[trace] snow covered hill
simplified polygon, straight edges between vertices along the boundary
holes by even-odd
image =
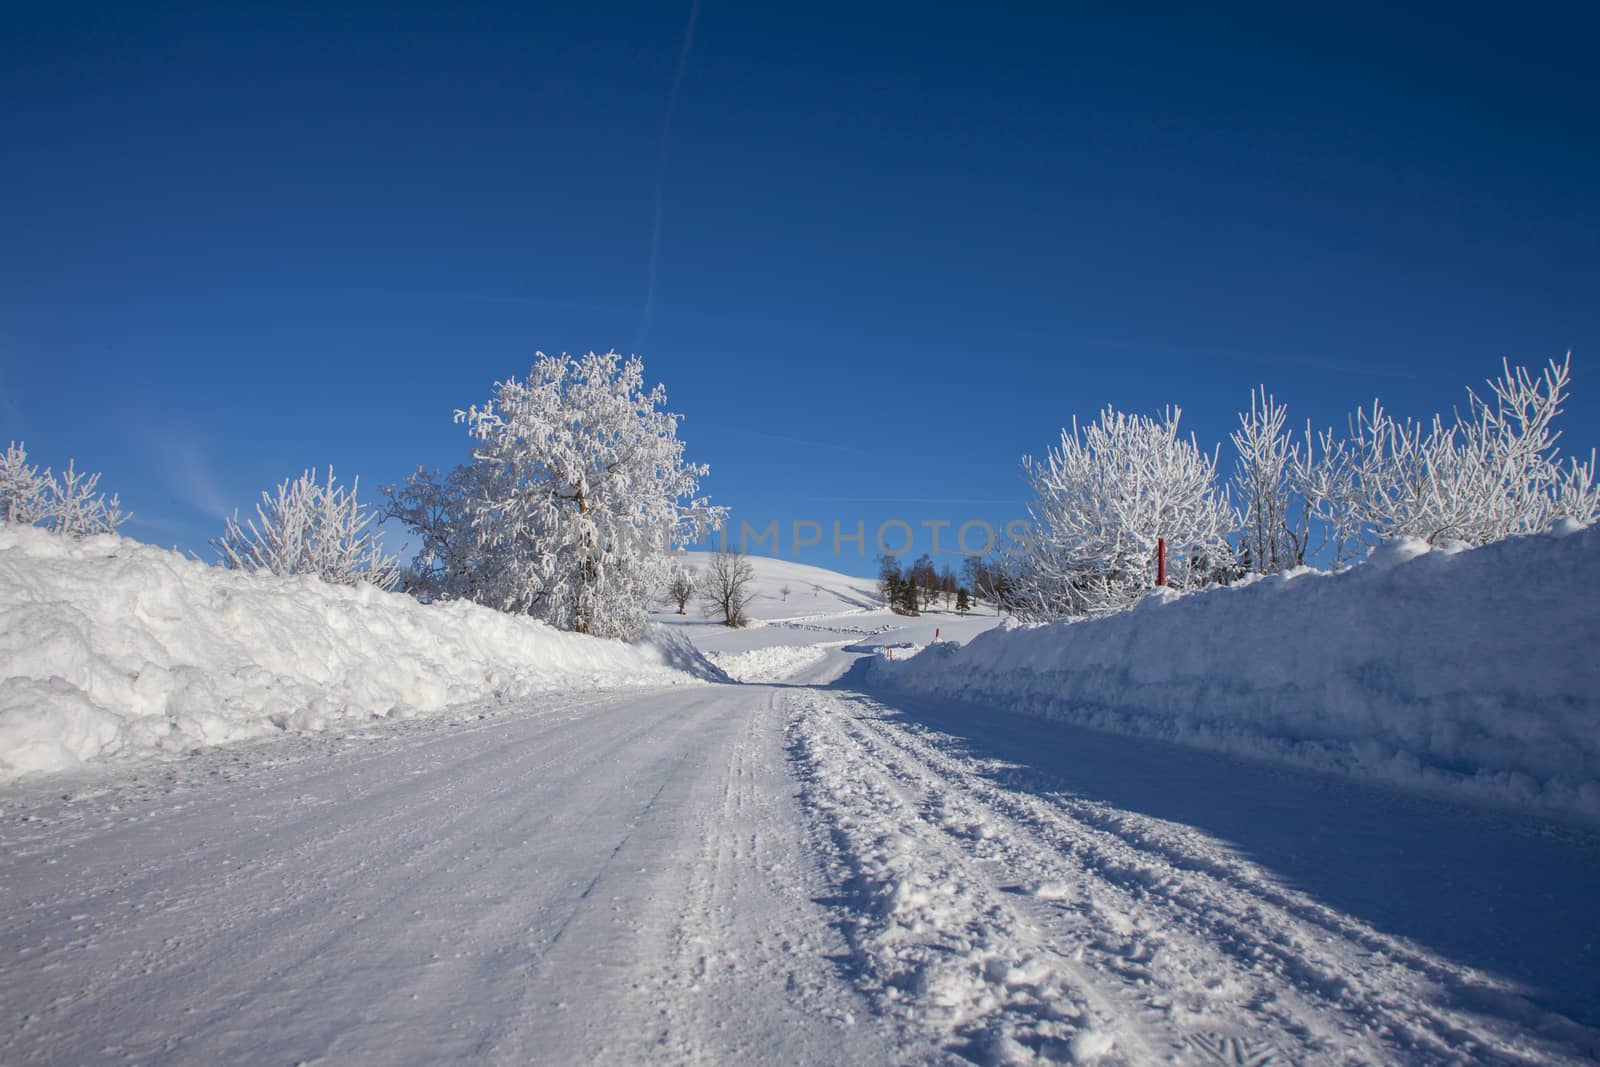
[[[657,608],[652,617],[655,621],[676,628],[732,676],[742,681],[772,681],[798,678],[812,683],[832,680],[850,668],[862,652],[885,648],[903,657],[937,639],[961,642],[995,626],[1000,620],[986,604],[965,613],[939,607],[914,618],[898,615],[883,607],[875,580],[850,576],[826,569],[765,556],[748,556],[754,575],[750,585],[755,597],[749,608],[750,626],[732,631],[715,618],[707,618],[696,603],[690,604],[686,615],[678,615],[670,602]],[[703,573],[709,553],[685,553],[686,564]]]
[[[464,603],[425,606],[402,594],[222,570],[167,551],[109,535],[74,541],[33,529],[0,526],[0,776],[61,769],[82,761],[189,748],[284,732],[318,730],[338,720],[401,717],[558,690],[616,686],[681,684],[721,676],[701,656],[671,634],[637,646],[558,632],[541,623]]]
[[[768,556],[747,555],[755,575],[749,587],[755,596],[748,608],[749,619],[756,622],[778,619],[791,620],[813,616],[831,616],[878,610],[883,606],[874,579],[849,576],[832,570]],[[685,566],[703,575],[706,571],[711,552],[683,552],[680,558]],[[786,587],[790,590],[786,597],[782,591]],[[690,604],[693,613],[697,606]]]
[[[1180,597],[1151,597],[1131,611],[1110,617],[989,633],[965,646],[939,645],[902,662],[874,662],[857,673],[862,683],[972,700],[1100,728],[1500,804],[1532,806],[1600,820],[1600,665],[1595,658],[1600,580],[1600,527],[1567,527],[1462,551],[1435,550],[1414,539],[1383,546],[1367,563],[1337,575],[1305,571]]]

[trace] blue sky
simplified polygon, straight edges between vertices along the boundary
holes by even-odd
[[[1377,393],[1396,413],[1432,414],[1496,372],[1503,356],[1534,364],[1572,349],[1574,386],[1563,444],[1586,453],[1600,441],[1600,87],[1592,57],[1596,20],[1579,6],[1405,13],[1381,6],[1139,17],[1087,6],[725,5],[676,5],[38,5],[9,12],[1,36],[0,439],[23,438],[36,461],[97,468],[137,514],[132,536],[201,551],[224,513],[305,466],[330,464],[369,493],[418,465],[451,466],[467,452],[451,410],[486,398],[494,379],[525,374],[535,351],[636,351],[669,392],[692,457],[713,466],[705,489],[751,524],[1001,521],[1022,514],[1018,457],[1048,447],[1061,425],[1110,404],[1146,412],[1176,402],[1204,445],[1222,441],[1254,383],[1266,382],[1300,419],[1333,424]],[[868,572],[867,555],[811,550],[806,560]]]

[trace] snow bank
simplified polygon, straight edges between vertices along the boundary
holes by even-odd
[[[284,731],[315,731],[339,719],[416,715],[452,706],[571,688],[676,684],[723,676],[684,641],[659,635],[646,644],[630,645],[555,631],[542,623],[464,603],[423,605],[402,594],[328,585],[311,578],[281,578],[224,571],[170,552],[109,535],[76,542],[33,529],[0,526],[0,777],[60,769],[82,761],[221,743]]]
[[[1435,549],[1413,539],[1383,547],[1364,565],[1335,576],[1307,570],[1187,596],[1151,597],[1130,612],[1107,618],[985,633],[964,647],[939,643],[906,662],[867,661],[856,677],[868,684],[976,700],[1099,728],[1507,805],[1535,807],[1600,819],[1600,528],[1569,526],[1476,549]]]

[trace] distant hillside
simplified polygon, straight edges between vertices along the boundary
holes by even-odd
[[[756,595],[749,607],[749,616],[754,620],[792,619],[810,616],[833,616],[881,609],[882,602],[873,579],[849,576],[827,569],[770,557],[753,555],[746,557],[756,572],[752,587]],[[700,551],[683,552],[684,563],[699,573],[704,573],[712,553]],[[786,585],[790,591],[786,600],[781,593]]]

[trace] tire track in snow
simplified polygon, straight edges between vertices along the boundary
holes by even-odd
[[[919,1020],[963,1055],[989,1062],[1102,1059],[1106,1062],[1274,1063],[1283,1062],[1545,1063],[1580,1060],[1589,1035],[1580,1026],[1517,1006],[1511,992],[1482,975],[1378,932],[1286,888],[1221,845],[1190,829],[1080,800],[1044,795],[1003,768],[953,753],[954,741],[892,720],[887,709],[864,697],[815,692],[795,697],[803,711],[793,731],[797,767],[850,904],[846,922],[863,969],[862,984],[886,1011]],[[1497,1015],[1471,1011],[1470,996],[1492,1003]]]
[[[702,804],[701,849],[671,933],[669,984],[677,992],[666,999],[672,1032],[680,1034],[685,1063],[783,1062],[875,1065],[906,1061],[913,1049],[935,1050],[918,1041],[885,1040],[885,1033],[863,1024],[871,1009],[853,988],[839,982],[828,960],[847,948],[826,923],[826,912],[814,901],[826,891],[826,878],[805,847],[805,829],[785,757],[781,725],[788,713],[784,691],[749,686],[742,691],[752,709],[729,753],[716,795]],[[722,1021],[752,1002],[767,1006],[740,1028],[727,1028]]]

